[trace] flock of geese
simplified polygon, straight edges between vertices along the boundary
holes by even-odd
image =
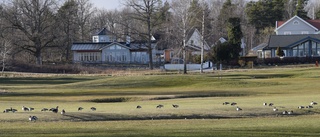
[[[298,106],[298,109],[309,108],[313,108],[313,106],[318,104],[317,102],[311,101],[310,105],[304,106]],[[224,102],[221,104],[226,105],[230,104],[232,106],[236,106],[236,111],[240,111],[243,109],[239,107],[238,107],[236,102],[231,102],[233,103],[228,102]],[[288,111],[286,110],[281,113],[284,115],[291,115],[293,114],[293,110]],[[266,103],[263,103],[263,106],[269,106],[271,107],[275,105],[272,103],[268,103],[270,104]],[[273,111],[277,112],[278,110],[278,108],[277,107],[273,107]]]
[[[222,105],[228,105],[235,106],[236,111],[242,111],[242,108],[238,107],[236,102],[223,102]],[[54,113],[58,113],[59,111],[59,106],[54,107],[56,108],[49,108],[51,109],[46,108],[42,108],[41,111],[50,111]],[[318,104],[317,102],[311,101],[310,105],[304,106],[298,106],[298,109],[309,108],[313,108],[313,106]],[[278,111],[278,108],[276,107],[273,107],[274,106],[274,104],[272,103],[263,103],[263,106],[267,106],[272,107],[274,112]],[[3,113],[7,113],[11,112],[14,113],[18,110],[11,107],[9,109],[5,109],[3,112]],[[31,107],[22,106],[22,111],[32,111],[35,109]],[[281,113],[284,115],[289,115],[293,114],[293,112],[292,110],[288,111],[286,110]],[[39,119],[35,116],[29,116],[29,121],[30,121],[34,122]],[[164,107],[164,105],[160,104],[155,107],[158,109],[160,109]],[[63,108],[60,112],[61,115],[64,115],[66,112]],[[178,108],[180,106],[176,104],[172,104],[173,109],[174,108]],[[94,107],[90,107],[91,111],[95,111],[98,110]],[[78,107],[78,111],[81,111],[85,108],[81,107]],[[135,109],[140,109],[143,107],[139,105],[135,107],[137,108]]]
[[[50,111],[54,113],[58,113],[59,111],[59,106],[54,107],[56,108],[49,108],[51,109],[46,108],[42,108],[41,110],[42,112],[46,111]],[[3,112],[3,113],[7,113],[11,112],[14,113],[18,111],[18,110],[11,107],[9,109],[5,109]],[[35,109],[31,107],[22,106],[22,111],[32,111]],[[34,121],[38,120],[37,116],[29,116],[29,121],[31,121],[36,122]],[[62,115],[64,115],[66,112],[63,108],[60,113]],[[82,111],[84,109],[83,107],[79,107],[78,110],[78,111]],[[93,111],[96,111],[96,108],[94,107],[89,108]]]

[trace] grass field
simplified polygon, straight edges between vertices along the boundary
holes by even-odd
[[[14,113],[0,113],[0,137],[5,136],[138,136],[192,136],[196,137],[201,136],[320,136],[318,120],[320,116],[320,106],[315,105],[310,109],[298,109],[298,106],[308,106],[311,101],[320,102],[320,68],[306,67],[304,68],[282,68],[247,70],[233,70],[202,74],[191,73],[187,75],[159,73],[155,75],[147,74],[114,76],[110,75],[40,75],[7,74],[7,77],[0,77],[0,111],[11,107],[19,110]],[[48,112],[41,112],[41,108],[53,108],[59,105],[59,110],[66,109],[65,115]],[[274,112],[272,107],[261,105],[265,102],[274,104],[276,108],[280,111]],[[31,114],[40,118],[35,122],[29,122],[28,118]],[[21,106],[34,107],[35,111],[22,111]],[[237,106],[221,105],[225,101],[236,102]],[[282,111],[294,111],[293,115],[282,115]],[[173,108],[171,104],[178,104],[180,108]],[[236,111],[236,106],[241,107],[243,111]],[[164,105],[163,109],[155,107],[160,104]],[[89,107],[96,107],[97,111],[92,111]],[[84,108],[81,112],[77,110],[80,106]],[[142,109],[136,109],[137,105],[141,105]]]

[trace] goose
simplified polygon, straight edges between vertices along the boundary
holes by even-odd
[[[18,110],[16,109],[15,109],[10,110],[14,113]]]
[[[63,109],[62,108],[61,115],[64,115],[65,114],[65,110]]]
[[[11,106],[10,111],[14,113],[18,110],[17,109],[13,109]]]
[[[310,105],[317,105],[317,102],[311,101]]]
[[[228,102],[224,102],[223,105],[227,105],[231,103]]]
[[[23,106],[22,105],[22,110],[25,111],[29,111],[29,109],[27,107]]]
[[[273,111],[277,111],[279,110],[275,107],[274,106]]]
[[[263,103],[264,106],[267,106],[267,103]]]
[[[84,109],[82,107],[78,107],[78,111],[82,111]]]
[[[283,111],[282,114],[285,115],[289,113],[287,111]]]
[[[292,115],[293,113],[292,109],[291,111],[288,111],[288,115]]]
[[[238,107],[236,107],[237,112],[238,111],[241,111],[242,109]]]
[[[298,106],[298,109],[303,109],[305,107],[303,106]]]
[[[159,104],[160,105],[156,106],[156,108],[160,108],[165,107],[163,105]]]
[[[8,113],[10,110],[11,109],[6,109],[2,112],[4,113]]]
[[[48,111],[48,109],[46,108],[42,108],[41,111]]]
[[[139,105],[135,108],[139,109],[143,108]]]
[[[307,106],[305,107],[307,108],[313,108],[313,106],[309,105]]]
[[[178,108],[180,106],[176,104],[172,104],[172,105],[174,108]]]
[[[35,109],[31,107],[30,107],[26,108],[29,110],[27,111],[31,111]]]
[[[237,103],[236,102],[232,102],[231,105],[232,106],[237,105]]]
[[[34,121],[35,122],[38,118],[35,116],[29,116],[29,121]]]
[[[274,104],[273,103],[269,103],[269,106],[273,106]]]
[[[50,111],[54,112],[52,113],[57,113],[58,111],[58,107],[60,106],[55,107],[57,108],[51,108]]]
[[[93,111],[96,111],[96,108],[94,107],[89,108]]]

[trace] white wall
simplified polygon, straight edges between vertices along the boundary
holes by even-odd
[[[169,70],[183,70],[184,68],[184,64],[165,64],[164,69]],[[187,70],[200,70],[201,66],[201,64],[187,64]],[[207,62],[203,64],[203,68],[206,69],[204,68],[209,68],[209,62]],[[213,64],[211,61],[210,63],[211,67],[210,65],[211,68]]]

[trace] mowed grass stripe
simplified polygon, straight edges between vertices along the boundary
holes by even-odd
[[[320,115],[320,106],[315,105],[313,109],[298,109],[299,105],[307,106],[312,101],[320,102],[320,84],[318,84],[320,72],[319,68],[286,68],[285,69],[241,70],[224,71],[215,73],[183,75],[179,74],[169,75],[153,75],[119,76],[114,77],[108,76],[66,76],[41,77],[37,81],[37,77],[12,79],[6,82],[0,82],[0,110],[12,107],[18,109],[18,113],[0,113],[0,136],[319,136],[319,127],[316,122]],[[66,110],[66,116],[49,112],[39,112],[44,106],[48,108],[57,106]],[[242,111],[236,111],[234,106],[221,104],[226,101],[231,102],[237,102]],[[279,110],[278,112],[273,112],[272,107],[262,106],[263,102],[274,103]],[[20,112],[23,105],[33,107],[37,110],[30,112]],[[28,115],[35,115],[39,117],[38,122],[28,122]],[[284,110],[288,111],[293,110],[294,115],[280,115]],[[159,109],[155,107],[161,103],[166,107]],[[80,106],[85,108],[81,113],[76,109]],[[173,108],[171,104],[178,104],[180,108]],[[98,109],[94,112],[89,110],[93,106]],[[136,105],[141,105],[143,109],[136,109]],[[43,84],[37,82],[48,79]],[[122,102],[117,102],[120,98],[125,98]]]

